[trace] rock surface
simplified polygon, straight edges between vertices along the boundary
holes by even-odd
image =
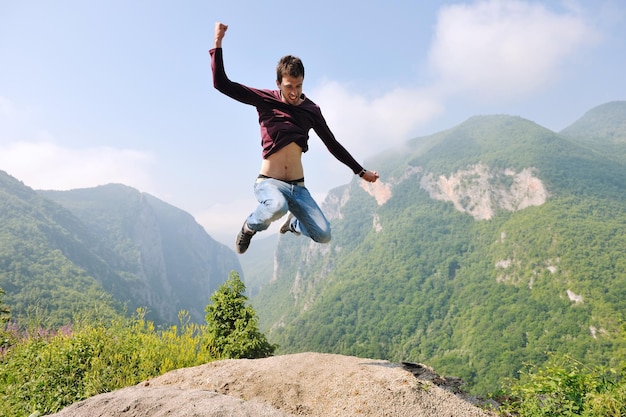
[[[494,415],[483,410],[458,394],[460,381],[439,376],[426,366],[418,364],[397,364],[386,361],[319,353],[302,353],[252,360],[222,360],[196,367],[176,370],[134,386],[96,396],[70,406],[53,415],[59,417],[155,417],[164,416],[175,417],[206,416],[253,417],[315,416],[324,417],[384,416],[403,417],[484,417]]]

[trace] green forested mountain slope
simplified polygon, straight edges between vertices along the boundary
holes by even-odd
[[[13,318],[22,321],[36,314],[39,321],[50,326],[65,324],[77,313],[93,312],[102,317],[125,312],[131,313],[138,307],[147,307],[148,318],[159,323],[176,323],[179,310],[187,310],[195,322],[204,321],[204,309],[216,288],[226,280],[230,271],[241,269],[233,251],[214,241],[190,215],[155,198],[126,186],[114,185],[71,191],[34,191],[4,172],[0,172],[0,288],[6,291],[5,302],[11,309]]]
[[[90,231],[99,236],[102,249],[107,253],[107,261],[125,278],[126,298],[132,301],[132,305],[149,306],[151,311],[157,315],[156,320],[175,324],[180,309],[188,311],[195,322],[204,321],[204,309],[211,295],[227,278],[231,270],[241,271],[235,252],[211,238],[190,214],[130,187],[117,184],[110,184],[93,188],[64,191],[41,191],[43,195],[66,207],[82,221]]]
[[[598,149],[608,156],[616,156],[623,159],[626,155],[626,121],[623,116],[626,112],[626,101],[620,101],[618,102],[610,102],[592,109],[571,125],[561,131],[560,133],[571,138],[580,143]]]
[[[283,352],[312,350],[427,363],[445,375],[459,375],[476,391],[496,390],[505,376],[514,377],[525,361],[540,365],[548,351],[570,353],[581,360],[607,364],[626,353],[623,337],[617,337],[626,309],[626,235],[626,161],[578,138],[552,132],[520,117],[482,116],[435,135],[414,140],[367,163],[381,172],[381,184],[364,188],[359,180],[330,192],[323,205],[333,224],[333,241],[321,246],[291,235],[280,238],[276,256],[277,266],[271,281],[252,299],[272,342],[280,345]],[[626,120],[626,113],[607,105],[605,112],[621,114],[610,118],[617,127]]]
[[[118,286],[122,279],[107,267],[105,262],[91,251],[91,245],[97,240],[69,211],[41,196],[4,172],[0,170],[0,286],[6,293],[4,303],[11,308],[13,318],[38,320],[45,325],[54,326],[70,322],[75,314],[97,311],[99,317],[105,319],[122,312],[122,305],[113,301],[106,291]],[[91,274],[71,259],[81,259],[99,274]]]

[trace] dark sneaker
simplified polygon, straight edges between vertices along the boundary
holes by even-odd
[[[291,224],[292,220],[294,216],[290,211],[289,214],[286,220],[281,226],[280,230],[278,231],[282,234],[284,234],[288,232],[291,232],[297,235],[301,234],[292,229]]]
[[[256,233],[255,231],[251,232],[246,232],[244,228],[245,222],[241,229],[236,238],[235,245],[237,253],[241,254],[245,253],[249,246],[252,237]]]

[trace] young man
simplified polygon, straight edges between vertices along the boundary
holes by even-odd
[[[289,55],[280,59],[277,68],[277,90],[255,89],[229,80],[224,70],[222,46],[222,40],[229,26],[216,22],[214,46],[210,51],[214,87],[226,95],[243,103],[255,106],[258,112],[261,132],[263,159],[259,176],[253,189],[260,204],[246,219],[236,239],[236,251],[241,254],[247,250],[253,235],[268,228],[270,224],[290,212],[286,222],[280,227],[280,233],[290,232],[307,236],[319,243],[327,243],[330,239],[330,224],[304,185],[304,172],[301,160],[302,154],[308,150],[308,132],[312,128],[334,156],[367,182],[375,182],[379,177],[377,172],[365,170],[336,139],[328,127],[319,107],[302,93],[304,74],[304,68],[300,59]]]

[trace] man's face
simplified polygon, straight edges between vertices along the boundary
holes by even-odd
[[[277,80],[277,86],[281,92],[283,102],[293,105],[299,105],[302,101],[301,97],[302,93],[303,83],[303,77],[294,77],[284,74],[280,83]]]

